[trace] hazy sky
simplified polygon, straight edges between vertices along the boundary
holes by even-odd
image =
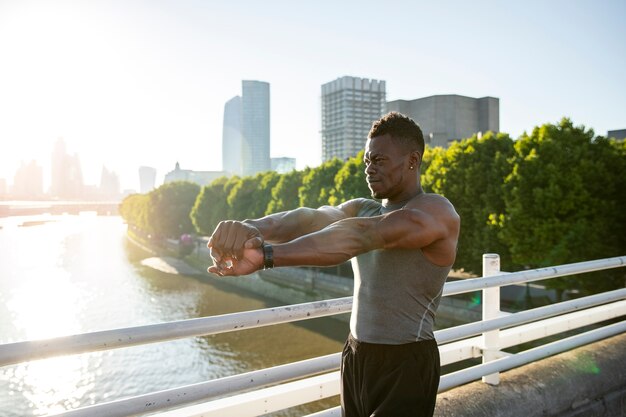
[[[500,129],[515,137],[539,124],[558,121],[564,115],[604,136],[608,130],[626,128],[626,1],[362,1],[157,1],[153,0],[85,1],[54,1],[0,0],[0,177],[11,183],[21,161],[37,160],[44,167],[45,181],[49,185],[50,157],[55,140],[62,136],[70,153],[79,153],[86,184],[98,184],[103,165],[119,174],[123,188],[138,188],[138,167],[143,164],[157,168],[157,184],[178,160],[184,169],[220,170],[223,103],[241,92],[241,79],[263,80],[271,84],[271,156],[297,157],[298,168],[319,165],[321,152],[320,123],[320,85],[344,75],[386,80],[388,100],[417,98],[437,94],[458,94],[476,97],[493,96],[500,98]]]

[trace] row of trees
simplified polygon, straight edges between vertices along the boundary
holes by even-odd
[[[461,217],[462,225],[456,268],[480,273],[482,253],[493,252],[501,254],[503,269],[531,268],[622,255],[626,250],[626,143],[595,136],[593,130],[574,125],[568,118],[556,124],[547,124],[535,128],[514,141],[506,133],[487,134],[453,143],[449,148],[427,148],[421,168],[423,189],[444,195],[454,204]],[[221,178],[202,188],[191,183],[174,183],[166,184],[146,195],[131,195],[122,203],[121,212],[127,222],[149,232],[165,236],[178,236],[182,233],[210,234],[221,220],[253,218],[302,206],[317,207],[326,204],[334,205],[351,198],[370,196],[364,177],[364,167],[361,154],[344,162],[335,159],[317,167],[283,174],[269,172],[250,177]],[[606,282],[607,287],[623,286],[623,273]]]

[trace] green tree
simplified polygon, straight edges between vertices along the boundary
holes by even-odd
[[[436,150],[432,153],[428,168],[423,176],[431,191],[443,195],[451,201],[461,218],[461,229],[455,266],[479,274],[482,268],[482,253],[500,253],[503,268],[511,268],[511,260],[508,249],[499,235],[501,225],[493,218],[504,211],[504,180],[510,172],[511,166],[508,160],[512,157],[514,150],[513,140],[504,133],[495,134],[488,132],[480,138],[476,136],[453,143],[447,150]]]
[[[198,233],[205,235],[211,234],[219,222],[227,217],[228,210],[227,197],[225,190],[225,186],[228,181],[227,177],[220,177],[208,185],[203,187],[195,202],[191,212],[191,218],[195,228]]]
[[[516,143],[511,174],[507,178],[502,236],[510,248],[513,260],[517,263],[533,268],[623,255],[626,224],[624,217],[624,191],[626,172],[623,148],[603,138],[594,139],[594,131],[583,126],[574,126],[571,120],[564,118],[557,124],[547,124],[535,128],[530,135],[525,133]],[[604,273],[605,279],[579,279],[564,281],[549,280],[549,285],[559,288],[575,286],[585,291],[605,290],[623,285],[623,272],[616,274]]]
[[[268,215],[273,213],[296,209],[299,207],[299,200],[298,191],[302,184],[302,179],[310,169],[306,168],[304,171],[293,170],[288,173],[281,175],[278,181],[271,191],[272,198],[269,203],[265,214]]]
[[[257,188],[254,194],[254,201],[249,214],[247,218],[258,218],[264,216],[272,199],[272,191],[279,181],[282,175],[272,171],[258,174],[259,180]]]
[[[166,237],[177,238],[184,233],[193,233],[195,230],[191,220],[190,214],[200,190],[200,186],[190,182],[180,181],[165,184],[154,190],[149,193],[150,204],[149,217],[149,222],[156,233],[161,236]]]
[[[120,205],[120,209],[119,209],[121,217],[125,220],[128,225],[141,230],[147,233],[153,232],[148,220],[149,206],[149,198],[148,194],[132,194],[124,198],[124,199]]]
[[[433,192],[433,183],[438,179],[443,178],[439,173],[439,169],[445,169],[444,165],[445,161],[444,156],[445,158],[446,149],[439,147],[434,147],[426,146],[420,167],[421,179],[421,185],[425,192]],[[437,165],[437,168],[429,169],[434,160]]]
[[[334,178],[343,165],[341,160],[336,158],[326,162],[315,168],[310,169],[308,173],[303,178],[303,183],[298,192],[300,200],[300,206],[315,208],[329,204],[331,190],[335,188]]]
[[[260,180],[260,176],[247,176],[239,179],[239,180],[230,191],[227,201],[230,208],[229,213],[232,219],[237,220],[243,220],[250,217],[250,215],[255,204],[255,199],[257,195],[256,191],[259,186]]]
[[[330,193],[329,204],[335,206],[343,202],[351,199],[360,197],[369,198],[371,194],[365,179],[365,165],[363,159],[364,151],[362,150],[357,156],[349,159],[338,171],[334,179],[334,187]]]

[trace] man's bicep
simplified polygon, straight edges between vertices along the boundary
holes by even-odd
[[[447,228],[445,224],[439,216],[435,216],[428,212],[416,209],[402,209],[390,213],[381,217],[381,221],[377,224],[378,232],[381,236],[387,249],[412,249],[423,248],[447,236]]]

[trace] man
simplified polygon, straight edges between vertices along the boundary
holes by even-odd
[[[353,305],[348,339],[344,347],[341,366],[341,403],[344,416],[375,416],[380,417],[429,416],[433,414],[440,373],[439,355],[433,332],[434,316],[442,294],[443,285],[455,258],[460,225],[460,219],[451,203],[442,196],[423,193],[419,177],[419,170],[424,150],[424,143],[421,129],[408,117],[392,111],[374,123],[368,136],[364,156],[366,179],[372,196],[382,202],[361,198],[348,201],[336,207],[323,206],[317,209],[303,208],[271,215],[254,220],[220,222],[208,243],[214,263],[208,271],[223,276],[248,274],[264,268],[284,266],[325,266],[336,265],[351,259],[355,276]]]

